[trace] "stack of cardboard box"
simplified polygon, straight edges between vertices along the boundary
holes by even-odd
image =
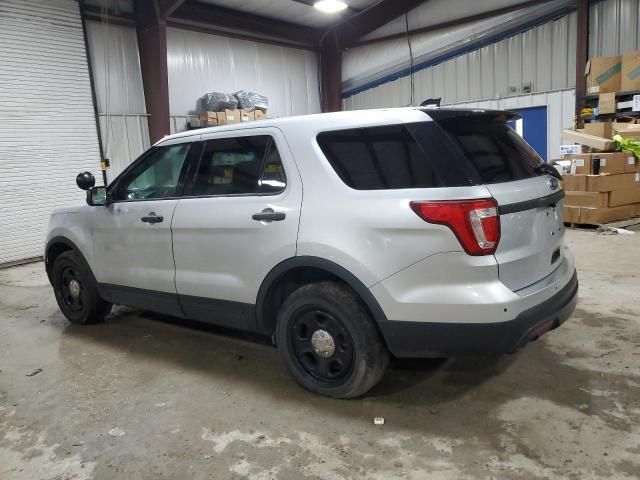
[[[578,145],[562,145],[563,152],[573,152],[564,154],[564,161],[565,217],[566,222],[584,224],[598,224],[640,216],[640,160],[631,152],[615,151],[618,146],[612,138],[616,135],[640,142],[640,113],[637,108],[635,95],[640,88],[640,52],[631,52],[621,56],[591,58],[585,71],[588,95],[598,95],[594,111],[587,113],[591,120],[581,129],[562,131],[562,139]],[[634,101],[620,102],[626,97]]]
[[[640,166],[633,154],[625,152],[611,152],[605,153],[571,154],[565,156],[565,160],[571,160],[571,173],[563,177],[564,188],[566,192],[564,213],[566,222],[582,224],[599,224],[611,221],[625,219],[640,215]]]
[[[634,51],[620,56],[604,57],[597,57],[590,59],[586,66],[585,72],[587,85],[587,92],[591,95],[640,90],[640,52]]]
[[[223,125],[234,124],[258,120],[262,120],[266,118],[266,112],[258,109],[252,110],[237,109],[233,110],[228,109],[220,112],[200,112],[198,115],[198,127],[202,127]]]

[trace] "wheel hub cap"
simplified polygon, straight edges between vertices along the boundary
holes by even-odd
[[[334,340],[330,333],[325,330],[320,329],[315,331],[312,335],[311,339],[311,343],[314,351],[317,355],[323,358],[327,358],[331,357],[334,353],[336,348]]]
[[[69,292],[73,298],[78,298],[80,295],[81,290],[79,282],[76,280],[71,280],[69,283]]]

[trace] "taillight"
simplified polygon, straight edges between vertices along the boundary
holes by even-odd
[[[430,223],[446,225],[452,230],[467,253],[471,255],[487,255],[495,253],[500,237],[500,222],[497,205],[493,198],[475,200],[431,201],[414,201],[409,203],[414,212],[424,220]]]

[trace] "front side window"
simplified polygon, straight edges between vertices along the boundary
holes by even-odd
[[[198,170],[195,186],[194,194],[199,196],[220,195],[277,193],[285,189],[286,179],[281,159],[274,141],[269,135],[215,139],[207,141]]]
[[[114,200],[128,200],[171,198],[181,195],[180,178],[184,168],[190,144],[181,144],[156,148],[140,163],[129,172],[119,183],[114,194]]]

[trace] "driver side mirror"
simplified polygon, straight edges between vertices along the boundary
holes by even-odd
[[[93,206],[103,206],[108,204],[108,196],[106,187],[102,186],[92,187],[87,190],[87,195],[86,200],[88,205]]]

